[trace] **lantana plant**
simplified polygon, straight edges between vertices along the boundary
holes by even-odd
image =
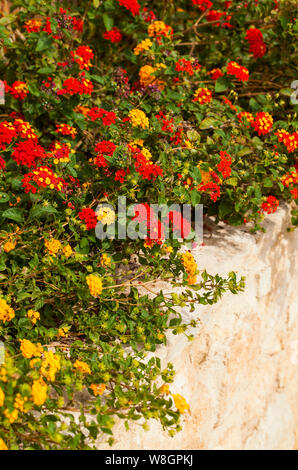
[[[149,204],[204,205],[204,219],[239,226],[246,224],[253,230],[262,230],[262,221],[284,202],[297,203],[298,164],[296,159],[298,140],[294,83],[295,59],[294,39],[297,32],[297,2],[293,0],[244,1],[174,0],[169,1],[103,0],[72,2],[10,1],[10,13],[0,17],[0,73],[5,99],[0,106],[0,243],[0,336],[5,348],[5,360],[0,366],[0,449],[91,449],[104,434],[113,445],[113,426],[120,417],[128,429],[130,421],[138,421],[146,430],[148,419],[156,419],[172,435],[181,429],[181,415],[191,408],[184,397],[170,389],[175,373],[172,364],[162,365],[157,353],[160,345],[166,344],[168,334],[183,334],[192,339],[189,327],[196,326],[197,320],[183,322],[180,309],[216,303],[227,290],[235,294],[244,289],[244,281],[232,272],[223,277],[199,269],[191,251],[193,244],[182,239],[192,228],[186,224],[180,238],[172,236],[180,223],[179,212],[171,211],[167,218],[173,230],[167,239],[162,221],[151,209]],[[137,207],[129,220],[143,227],[144,238],[100,238],[95,234],[98,226],[110,231],[117,221],[119,195]],[[161,281],[170,287],[164,291],[153,286]],[[297,224],[297,211],[293,210],[293,225]]]

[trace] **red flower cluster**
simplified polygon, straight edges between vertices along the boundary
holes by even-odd
[[[232,159],[230,155],[225,151],[221,151],[219,152],[220,156],[220,162],[217,166],[218,171],[221,173],[224,179],[230,176],[231,174],[231,169]]]
[[[291,134],[284,130],[284,129],[280,129],[274,134],[278,137],[278,141],[283,143],[286,147],[289,153],[291,153],[295,151],[298,147],[298,132],[295,132]]]
[[[216,80],[224,75],[220,68],[215,68],[208,72],[208,76],[209,74],[213,80]]]
[[[34,130],[30,124],[22,119],[15,119],[13,125],[15,128],[19,136],[23,139],[36,139],[38,138]]]
[[[249,124],[245,127],[249,128],[249,126],[253,124],[254,120],[254,118],[252,114],[248,112],[240,112],[237,116],[238,119],[240,123],[243,123],[243,119],[245,119]]]
[[[254,56],[254,58],[259,58],[263,57],[266,52],[266,45],[263,40],[263,36],[261,31],[258,29],[254,27],[252,27],[246,31],[246,35],[245,38],[249,43],[250,47],[248,52],[252,52]]]
[[[41,27],[42,21],[39,19],[30,19],[29,21],[28,19],[24,25],[25,30],[26,29],[28,33],[37,32],[39,32]]]
[[[224,102],[226,104],[229,106],[231,110],[236,112],[238,111],[236,106],[232,104],[232,103],[229,99],[224,96],[221,96],[221,98]]]
[[[139,15],[140,6],[138,2],[135,0],[118,0],[119,5],[123,6],[131,12],[133,16],[138,15]]]
[[[228,13],[216,10],[210,10],[207,12],[206,19],[209,22],[213,22],[218,20],[219,21],[213,25],[217,27],[221,26],[223,28],[227,27],[228,28],[232,28],[232,26],[230,23],[232,16],[227,14]]]
[[[106,31],[103,35],[104,39],[111,41],[113,43],[119,43],[122,39],[122,35],[120,31],[117,27],[114,27],[110,30]]]
[[[71,54],[75,62],[78,63],[80,70],[85,70],[83,69],[89,70],[92,65],[91,61],[94,57],[94,54],[92,50],[89,46],[79,46],[75,51],[71,51]]]
[[[255,131],[258,132],[258,135],[264,135],[270,132],[271,129],[273,124],[273,119],[271,115],[267,112],[258,112],[255,117],[253,122],[252,123],[252,127],[253,125]]]
[[[87,79],[84,78],[84,74],[82,73],[80,79],[72,77],[68,78],[69,79],[64,80],[62,89],[57,91],[57,94],[60,95],[66,94],[73,95],[79,94],[81,95],[85,94],[90,96],[93,90],[93,85],[91,81]]]
[[[203,192],[210,192],[210,197],[212,201],[216,202],[217,200],[220,196],[220,187],[215,183],[211,181],[210,181],[206,183],[207,184],[201,183],[198,187],[198,191]]]
[[[249,71],[245,67],[241,66],[236,62],[234,61],[232,61],[228,63],[227,68],[227,74],[236,76],[237,79],[244,82],[248,80],[249,78]]]
[[[143,155],[141,150],[135,147],[128,145],[128,147],[132,154],[132,156],[135,160],[135,170],[141,175],[143,179],[154,180],[157,176],[162,176],[163,172],[160,166],[153,163],[149,160]]]
[[[15,81],[10,87],[5,81],[5,92],[10,94],[16,99],[22,100],[26,97],[29,92],[28,88],[26,83],[22,81]]]
[[[268,213],[268,214],[276,212],[277,209],[279,205],[279,202],[277,198],[271,195],[267,197],[266,201],[262,203],[262,207],[261,205],[263,211]]]
[[[105,154],[109,156],[112,156],[116,148],[116,146],[113,142],[109,141],[101,141],[96,144],[94,151],[97,153],[102,155]]]
[[[0,123],[0,150],[4,150],[8,144],[9,146],[13,139],[17,138],[17,133],[15,128],[13,124],[12,123],[7,121],[4,121]]]
[[[149,10],[145,7],[144,6],[142,16],[145,22],[149,23],[154,21],[156,20],[156,16],[152,10]]]
[[[46,167],[40,167],[35,170],[25,175],[22,181],[22,185],[26,193],[30,192],[34,194],[38,191],[36,185],[39,187],[53,189],[60,191],[66,187],[67,183],[61,178],[56,175],[50,168]]]
[[[192,0],[192,3],[197,6],[198,6],[201,11],[204,11],[212,7],[213,5],[213,3],[209,0]]]
[[[70,159],[71,147],[69,143],[65,143],[55,142],[51,145],[50,149],[51,151],[49,155],[50,158],[53,158],[54,162],[54,163],[58,163],[63,162],[61,163],[68,162]]]
[[[175,65],[176,65],[175,70],[178,71],[187,72],[191,77],[194,73],[194,70],[199,70],[201,67],[200,63],[193,66],[192,62],[183,58],[177,61]]]
[[[198,88],[195,93],[193,101],[196,102],[198,101],[200,105],[201,104],[206,104],[212,101],[212,92],[206,88]]]
[[[125,169],[120,169],[115,172],[115,176],[114,179],[115,181],[119,181],[121,184],[124,183],[124,179],[126,175],[130,173],[129,169],[123,170]]]
[[[117,117],[115,113],[113,112],[107,111],[101,108],[95,107],[94,107],[89,110],[88,115],[91,119],[93,121],[98,120],[96,119],[101,119],[104,126],[110,126],[111,124],[115,124]]]
[[[0,156],[0,170],[3,170],[5,168],[6,164],[4,159]]]
[[[166,118],[165,114],[161,111],[155,116],[157,120],[162,120],[162,131],[165,132],[173,133],[174,131],[174,127],[172,123],[173,123],[173,118],[169,119]]]
[[[94,210],[90,208],[84,208],[78,215],[80,219],[81,220],[85,222],[87,230],[90,230],[95,228],[98,221]]]
[[[244,118],[248,121],[248,123],[247,127],[252,126],[257,133],[258,131],[258,135],[264,135],[270,132],[271,129],[273,124],[273,119],[271,115],[269,113],[265,112],[258,112],[255,117],[250,113],[248,112],[240,112],[237,116],[240,122],[242,123]]]
[[[46,153],[42,146],[41,146],[34,140],[30,139],[16,144],[11,155],[12,159],[19,165],[23,165],[29,167],[35,167],[38,161],[41,161],[46,158]]]
[[[77,132],[75,128],[67,124],[57,124],[56,127],[56,131],[57,133],[61,133],[63,135],[68,135],[72,137],[72,139],[74,139]]]

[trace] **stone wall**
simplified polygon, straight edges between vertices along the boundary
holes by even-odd
[[[296,282],[298,278],[298,264],[296,258],[298,233],[286,231],[290,224],[289,210],[285,205],[268,217],[265,225],[267,232],[263,234],[250,234],[248,228],[237,229],[225,226],[206,232],[205,244],[192,251],[199,268],[205,268],[212,274],[218,273],[224,275],[233,270],[246,277],[246,292],[236,295],[228,293],[215,306],[198,306],[193,314],[183,309],[183,318],[200,318],[200,325],[195,331],[195,340],[189,343],[183,336],[169,336],[167,347],[162,347],[157,351],[165,366],[168,361],[173,362],[176,372],[175,382],[171,386],[171,391],[182,394],[190,404],[190,412],[183,416],[183,430],[171,439],[155,420],[150,423],[150,431],[144,431],[140,425],[132,425],[127,432],[122,423],[116,425],[114,449],[298,449],[298,405],[297,400],[298,378],[298,307]],[[110,448],[102,442],[97,444],[99,449]]]

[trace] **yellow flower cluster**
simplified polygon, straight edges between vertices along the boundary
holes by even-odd
[[[27,317],[31,320],[32,324],[36,324],[37,320],[41,319],[40,318],[40,313],[37,311],[35,311],[31,309],[27,311]]]
[[[145,51],[150,49],[152,45],[152,41],[148,38],[146,38],[146,39],[140,42],[134,49],[134,53],[135,55],[139,55],[139,54],[144,52]]]
[[[140,68],[139,73],[139,78],[141,85],[146,86],[153,84],[158,85],[159,90],[163,90],[164,86],[164,84],[161,80],[157,79],[155,75],[154,74],[155,72],[161,69],[165,69],[166,67],[164,64],[160,63],[153,67],[150,65],[146,65]]]
[[[15,398],[14,405],[15,409],[16,409],[24,413],[26,412],[26,411],[24,407],[25,402],[29,399],[26,397],[22,398],[20,394],[21,393],[17,393],[16,397]]]
[[[131,121],[132,126],[136,127],[140,127],[144,129],[148,128],[149,126],[149,121],[145,113],[142,111],[138,109],[132,109],[129,113],[130,123]]]
[[[21,344],[20,348],[22,353],[24,357],[29,359],[33,357],[41,357],[42,353],[43,353],[43,349],[40,343],[34,344],[30,341],[26,339],[22,339],[21,341],[20,339]]]
[[[0,369],[0,380],[3,382],[7,382],[7,371],[5,367],[6,366],[2,366]]]
[[[200,168],[202,163],[203,163],[201,160],[197,166],[199,168],[201,175],[201,183],[204,184],[205,184],[212,180],[211,173],[212,169],[213,168],[209,167],[209,171],[204,171]]]
[[[184,397],[179,394],[172,394],[173,397],[175,405],[180,413],[184,413],[184,412],[189,410],[190,409],[189,405],[186,401]]]
[[[0,438],[0,450],[8,450],[7,446],[6,445],[2,438]]]
[[[43,405],[47,397],[47,385],[42,379],[38,379],[33,381],[32,389],[32,393],[33,401],[35,405],[39,406]]]
[[[101,278],[96,275],[92,274],[91,274],[86,277],[86,281],[88,285],[91,295],[95,297],[101,294],[102,292],[102,282]]]
[[[0,320],[4,323],[10,321],[15,317],[15,313],[13,309],[9,306],[5,300],[6,299],[0,298]]]
[[[9,421],[12,425],[18,418],[18,411],[19,410],[15,409],[11,412],[7,409],[6,409],[3,414]]]
[[[56,373],[60,370],[60,357],[56,354],[55,354],[51,351],[45,351],[44,354],[44,358],[41,365],[41,369],[40,371],[43,376],[49,381],[50,381],[54,382]]]
[[[90,388],[92,389],[93,393],[95,396],[102,395],[104,392],[106,388],[106,385],[104,384],[91,384]]]
[[[166,394],[164,395],[169,395],[170,393],[169,386],[168,384],[164,384],[160,387],[159,392],[159,393],[163,395]]]
[[[60,241],[52,238],[51,240],[45,240],[44,245],[45,243],[45,247],[50,255],[54,256],[58,253],[61,248],[61,244]]]
[[[181,255],[182,261],[188,275],[187,280],[190,285],[194,285],[197,281],[196,277],[197,265],[191,253],[190,252],[186,252]]]
[[[101,222],[104,225],[111,225],[115,220],[115,211],[108,207],[102,207],[96,212],[97,220]]]
[[[100,262],[101,266],[105,267],[106,266],[110,266],[111,264],[111,259],[108,255],[104,253],[104,255],[103,253],[100,259]]]
[[[155,21],[148,26],[148,34],[151,38],[152,37],[160,36],[161,34],[165,36],[170,36],[172,32],[172,28],[164,23],[163,21]]]
[[[74,366],[76,369],[84,374],[91,374],[91,372],[90,368],[87,363],[86,363],[82,361],[76,360],[76,363],[75,361]]]
[[[62,327],[58,329],[58,335],[61,337],[68,337],[68,332],[70,328],[68,327]]]
[[[0,387],[0,407],[2,407],[4,403],[5,395],[2,389]]]
[[[13,240],[8,240],[4,245],[3,247],[5,252],[7,253],[14,249],[16,245],[16,242],[12,241]]]
[[[133,141],[130,143],[131,147],[136,148],[140,147],[142,151],[143,156],[148,160],[146,161],[152,161],[152,157],[153,159],[151,152],[147,148],[143,146],[143,141],[139,139],[134,141]]]
[[[62,249],[64,250],[62,250],[65,257],[68,258],[72,255],[73,251],[70,245],[68,244]]]

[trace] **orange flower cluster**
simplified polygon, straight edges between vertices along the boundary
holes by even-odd
[[[57,133],[61,133],[63,135],[68,135],[72,137],[72,139],[74,139],[77,132],[75,128],[67,124],[57,124],[56,127],[56,131]]]
[[[150,37],[154,37],[158,39],[159,41],[162,37],[160,36],[169,37],[173,34],[173,30],[171,26],[167,25],[162,21],[155,21],[148,26],[148,34]]]
[[[27,31],[29,33],[35,32],[39,32],[41,28],[42,22],[40,19],[30,19],[25,22],[24,27]]]
[[[278,137],[278,141],[283,143],[286,147],[289,153],[291,153],[295,151],[298,147],[298,132],[295,132],[291,134],[285,130],[284,129],[280,129],[274,134]]]
[[[83,69],[89,70],[92,66],[91,60],[94,58],[94,54],[92,50],[89,46],[79,46],[75,51],[71,51],[71,54],[74,60],[79,66],[80,70],[85,70]]]
[[[181,255],[181,258],[183,266],[184,266],[187,273],[187,280],[189,285],[193,285],[197,283],[196,275],[197,269],[197,265],[194,259],[192,254],[190,252],[186,252]]]
[[[233,61],[232,61],[228,63],[227,68],[227,74],[229,75],[233,75],[240,81],[244,82],[248,80],[249,78],[249,73],[248,69],[244,67],[239,65],[237,62]]]
[[[250,113],[248,112],[240,112],[237,116],[240,122],[242,123],[244,118],[250,123],[246,126],[248,127],[251,125],[258,134],[259,135],[264,135],[270,132],[271,129],[273,124],[273,119],[271,115],[267,112],[262,112],[262,111],[257,113],[255,117]]]
[[[63,178],[57,176],[50,168],[46,167],[40,167],[35,170],[25,175],[22,181],[22,185],[26,193],[31,192],[34,194],[37,192],[37,186],[50,189],[54,189],[61,192],[67,184]]]
[[[262,203],[262,207],[261,205],[263,211],[268,213],[269,214],[276,212],[277,209],[279,205],[279,200],[275,197],[271,195],[267,197],[266,201]]]
[[[199,102],[199,104],[203,104],[210,103],[212,100],[212,92],[206,88],[198,88],[195,93],[193,101],[195,102]]]
[[[26,97],[29,92],[29,91],[28,87],[26,83],[22,81],[16,81],[10,86],[5,83],[5,92],[6,92],[10,94],[16,99],[22,100]]]

